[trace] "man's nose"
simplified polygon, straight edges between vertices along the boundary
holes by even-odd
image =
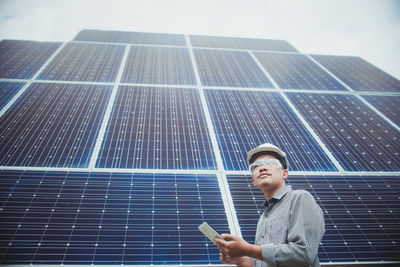
[[[268,170],[268,168],[266,164],[262,163],[260,165],[259,171],[261,172],[265,170]]]

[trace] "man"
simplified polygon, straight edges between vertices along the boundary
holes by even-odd
[[[267,266],[320,266],[318,255],[318,246],[325,231],[324,220],[322,211],[315,201],[311,194],[304,190],[293,190],[285,182],[288,176],[288,161],[285,153],[272,144],[266,143],[248,152],[247,158],[252,176],[252,183],[265,193],[266,200],[265,204],[266,209],[260,217],[257,227],[255,245],[251,245],[241,238],[227,234],[223,234],[221,239],[214,238],[214,242],[220,250],[220,260],[225,263],[246,267]]]

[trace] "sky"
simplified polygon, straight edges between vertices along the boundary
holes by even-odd
[[[400,0],[196,0],[30,0],[0,0],[0,39],[15,39],[45,41],[71,41],[81,29],[121,30],[127,31],[172,33],[243,37],[287,40],[302,53],[315,54],[359,56],[400,80]]]

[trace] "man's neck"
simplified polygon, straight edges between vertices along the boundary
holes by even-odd
[[[284,183],[279,187],[272,189],[274,190],[267,188],[266,187],[263,191],[267,201],[271,201],[269,200],[273,198],[273,197],[279,190],[285,186],[285,183]]]

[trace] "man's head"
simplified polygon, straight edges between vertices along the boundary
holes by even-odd
[[[285,181],[288,175],[288,166],[289,166],[286,154],[277,147],[271,144],[267,143],[255,148],[249,151],[247,159],[249,164],[250,171],[252,175],[252,183],[266,193],[269,192],[273,192],[285,185]]]

